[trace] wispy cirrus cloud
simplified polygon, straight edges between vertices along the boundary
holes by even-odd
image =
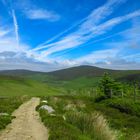
[[[78,28],[76,32],[73,33],[78,33],[79,31],[79,34],[86,34],[86,32],[89,32],[92,27],[93,29],[93,26],[99,23],[114,11],[115,8],[119,5],[126,2],[128,0],[108,0],[108,2],[98,8],[94,10],[86,17],[81,20],[80,21],[69,28],[67,28],[69,29],[63,32],[65,33],[71,29],[76,28],[74,27],[78,26]],[[41,44],[40,46],[43,45],[41,46],[45,45],[45,44]],[[49,43],[50,42],[46,42],[46,44]],[[56,39],[55,37],[54,39]],[[52,39],[51,41],[53,41]]]
[[[41,45],[37,46],[34,50],[37,50],[35,51],[49,47],[51,47],[56,44],[58,44],[58,47],[61,42],[65,42],[65,38],[66,40],[66,44],[69,42],[67,42],[68,40],[76,42],[77,39],[82,40],[79,38],[84,38],[89,34],[91,33],[91,28],[93,31],[93,27],[95,27],[97,23],[98,24],[109,15],[113,12],[116,7],[122,3],[124,3],[126,0],[125,1],[121,0],[109,0],[109,1],[102,6],[101,6],[98,8],[92,11],[88,16],[81,20],[82,21],[80,25],[78,23],[77,26],[78,26],[76,31],[72,33],[71,33],[64,37],[59,41],[55,43],[47,45],[47,43],[50,43],[48,42],[44,43]],[[63,46],[67,46],[64,44],[60,45]],[[51,41],[53,41],[52,39]],[[70,39],[67,39],[68,38]]]
[[[106,43],[106,47],[107,45],[110,49],[99,50],[93,51],[90,53],[86,55],[85,55],[73,60],[75,63],[83,65],[83,64],[99,66],[100,67],[114,69],[140,69],[140,54],[138,50],[140,49],[139,47],[135,48],[135,49],[131,47],[132,45],[132,41],[133,39],[129,40],[127,40],[116,42],[112,42]],[[132,29],[133,31],[133,28],[126,31],[127,32],[131,32]],[[119,34],[122,35],[124,35],[124,32],[123,32]],[[135,50],[135,53],[131,53],[134,52]]]
[[[88,64],[89,65],[94,65],[102,67],[117,69],[132,69],[130,68],[139,69],[140,67],[140,54],[132,53],[131,49],[133,49],[128,47],[134,44],[133,43],[137,45],[136,50],[138,52],[139,34],[140,30],[132,28],[125,31],[115,30],[110,35],[109,33],[113,28],[122,23],[128,20],[132,22],[135,17],[140,17],[140,10],[139,10],[116,17],[110,18],[113,13],[119,6],[128,0],[109,0],[98,8],[93,10],[89,15],[81,20],[62,32],[48,40],[40,44],[34,49],[29,49],[27,45],[22,42],[22,37],[20,41],[19,33],[20,27],[17,19],[23,18],[22,20],[26,18],[37,22],[39,20],[56,21],[60,19],[60,15],[54,12],[39,6],[29,0],[24,0],[22,4],[20,0],[15,0],[19,2],[19,7],[14,5],[12,8],[7,8],[10,18],[13,19],[13,23],[5,27],[3,23],[0,27],[0,63],[1,69],[18,69],[18,68],[43,71],[50,71],[62,68],[68,67]],[[58,57],[51,57],[51,53],[52,54],[56,53],[56,55],[82,46],[83,48],[88,45],[94,45],[94,43],[102,41],[113,37],[118,35],[124,40],[117,43],[114,41],[104,44],[108,47],[98,48],[92,49],[95,51],[90,51],[72,59],[68,59],[64,56]],[[7,1],[3,0],[5,5],[7,5]],[[17,11],[22,13],[22,15],[18,14],[17,15]],[[134,25],[134,27],[140,26],[138,22],[138,26]],[[108,32],[109,35],[105,36]],[[71,57],[73,55],[70,53]],[[130,53],[128,50],[130,49]]]
[[[24,10],[24,13],[27,18],[34,20],[40,20],[41,19],[51,21],[51,22],[56,21],[60,19],[60,15],[56,14],[55,12],[42,9],[35,8],[35,9],[28,10]]]
[[[85,34],[85,31],[89,31],[91,27],[92,29],[93,25],[99,23],[102,19],[106,18],[106,16],[111,14],[113,11],[114,5],[116,6],[123,2],[123,3],[127,0],[121,1],[123,0],[110,0],[102,6],[98,8],[97,9],[92,11],[89,15],[78,22],[77,22],[73,25],[64,31],[47,41],[43,43],[38,46],[33,50],[38,50],[43,48],[44,46],[58,38],[59,38],[66,33],[72,29],[78,26],[79,26],[79,28],[77,32],[82,32],[82,29]]]
[[[27,50],[28,46],[25,44],[21,42],[20,47],[19,49],[19,46],[17,44],[17,40],[15,35],[15,31],[11,29],[13,28],[12,26],[6,27],[4,25],[0,25],[0,26],[4,26],[0,28],[0,52],[7,51],[9,51],[18,52]]]
[[[31,0],[26,0],[22,1],[22,4],[20,0],[16,0],[16,2],[14,4],[15,8],[19,10],[27,19],[34,20],[46,20],[50,22],[54,22],[59,20],[62,17],[59,14],[52,10],[50,10],[46,8],[45,9],[36,4]]]
[[[117,56],[120,51],[121,50],[119,50],[115,48],[114,50],[114,48],[112,49],[100,50],[91,52],[90,54],[84,56],[77,59],[76,60],[77,62],[86,63],[90,63],[95,64],[93,63],[101,62],[103,60],[105,61],[103,62],[110,63],[106,60],[109,58],[113,58]]]
[[[9,29],[0,27],[0,37],[3,37],[9,33],[11,31]]]
[[[12,24],[10,23],[11,24],[0,23],[0,52],[10,51],[13,52],[19,52],[27,50],[28,47],[29,49],[29,46],[22,42],[20,42],[19,37],[18,28],[18,24],[14,9],[11,9],[7,12],[9,12],[10,17],[12,20]]]
[[[52,43],[47,45],[41,46],[40,47],[35,49],[35,51],[37,51],[43,49],[48,49],[42,51],[42,55],[46,56],[53,53],[68,49],[70,48],[74,48],[79,46],[80,45],[85,43],[91,39],[93,39],[93,38],[101,35],[104,34],[111,29],[117,25],[123,22],[134,18],[140,16],[140,10],[137,10],[136,12],[130,13],[126,15],[114,18],[107,21],[101,24],[93,26],[93,27],[89,29],[91,30],[87,30],[86,28],[85,32],[80,30],[79,30],[64,37],[60,40],[57,42]]]
[[[138,16],[140,16],[140,10],[138,10],[136,11],[123,16],[113,18],[102,23],[100,23],[100,22],[113,12],[116,7],[124,2],[125,1],[118,0],[120,1],[113,0],[111,1],[109,1],[102,6],[98,8],[91,12],[91,14],[87,17],[86,17],[84,22],[78,26],[78,28],[76,31],[65,36],[58,41],[57,42],[49,43],[45,45],[40,45],[36,48],[32,50],[35,51],[42,51],[41,53],[44,57],[51,54],[68,49],[73,48],[75,48],[81,45],[82,45],[91,39],[100,35],[104,34],[111,29],[117,25],[123,22],[134,18]],[[114,6],[115,4],[115,8]]]

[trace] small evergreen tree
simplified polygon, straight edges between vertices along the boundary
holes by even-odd
[[[99,87],[102,93],[103,93],[109,98],[111,98],[113,94],[117,95],[119,91],[120,93],[121,89],[121,84],[117,82],[113,79],[110,77],[108,73],[105,73],[102,78],[100,82]]]

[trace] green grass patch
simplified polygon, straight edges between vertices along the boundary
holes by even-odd
[[[68,89],[75,89],[75,90],[79,89],[83,89],[92,87],[96,87],[98,84],[97,80],[98,82],[101,77],[93,77],[95,78],[91,77],[79,77],[81,78],[77,78],[73,80],[67,81],[64,85],[65,88]]]
[[[43,100],[47,100],[49,105],[52,106],[55,111],[52,115],[47,112],[48,111],[43,110],[39,110],[39,107],[40,107],[42,103],[37,107],[37,108],[44,123],[49,129],[50,135],[49,140],[60,140],[58,139],[65,140],[108,140],[106,139],[114,140],[118,138],[117,133],[114,132],[114,130],[111,130],[106,120],[101,114],[97,113],[94,111],[92,112],[87,108],[88,102],[89,97],[85,98],[81,97],[69,96],[52,96],[50,97],[42,98]]]
[[[26,79],[18,77],[6,76],[0,76],[0,96],[21,96],[25,95],[32,96],[42,96],[62,94],[65,91],[61,88],[57,87],[58,88],[48,85],[48,84],[37,81]]]
[[[91,109],[96,110],[97,110],[103,113],[109,121],[112,127],[116,129],[121,131],[123,133],[124,137],[124,139],[132,140],[132,137],[136,136],[136,137],[140,138],[140,136],[138,136],[140,131],[140,125],[139,127],[140,121],[139,112],[140,106],[139,102],[134,102],[134,100],[129,98],[114,98],[110,99],[107,99],[103,100],[100,102],[95,102],[97,103],[92,102],[88,105],[90,106],[94,106],[94,108],[90,107]]]
[[[12,117],[12,112],[18,108],[21,104],[27,100],[28,100],[28,97],[15,97],[13,98],[8,97],[4,98],[0,98],[0,130],[5,128],[10,122],[11,124],[11,122],[14,117],[13,115]]]
[[[124,140],[128,139],[129,140],[136,139],[136,140],[140,138],[139,134],[140,130],[140,128],[139,123],[140,125],[139,108],[140,106],[139,101],[134,102],[134,100],[129,98],[121,98],[115,97],[111,99],[108,99],[104,98],[104,99],[97,102],[95,97],[85,96],[79,96],[81,95],[75,96],[66,95],[64,96],[54,96],[41,98],[44,100],[47,100],[49,105],[53,107],[55,111],[56,116],[50,116],[47,112],[47,115],[44,114],[44,118],[51,120],[52,120],[52,126],[55,119],[54,118],[58,117],[58,120],[64,121],[72,126],[80,131],[78,139],[81,135],[87,139],[96,139],[96,137],[97,136],[99,140],[101,139],[100,136],[105,135],[100,132],[101,131],[96,132],[97,128],[93,128],[95,127],[90,125],[92,121],[96,124],[95,126],[97,126],[98,125],[94,122],[101,122],[101,124],[106,124],[102,122],[104,122],[108,123],[106,125],[109,130],[114,133],[114,130],[118,131],[117,132],[117,139]],[[99,114],[104,114],[102,115],[106,117],[99,117],[100,119],[99,120],[94,116],[94,112],[99,112]],[[50,132],[57,131],[57,127],[62,124],[60,124],[54,123],[56,130],[50,130]],[[93,121],[94,119],[89,119],[91,118],[96,118],[97,121]],[[63,116],[65,116],[66,120],[63,119]],[[95,131],[97,135],[94,135]],[[104,133],[105,129],[105,127],[103,131]],[[96,130],[92,131],[90,131],[94,129]],[[68,128],[67,131],[69,131]],[[42,118],[42,113],[41,116]],[[47,126],[47,121],[46,124]],[[48,128],[50,127],[49,125]]]

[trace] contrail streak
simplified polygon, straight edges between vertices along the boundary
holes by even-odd
[[[12,14],[14,25],[15,35],[16,37],[17,47],[20,48],[19,42],[19,38],[18,27],[17,19],[15,13],[14,9],[13,11],[12,9]]]
[[[77,22],[73,25],[67,29],[55,36],[49,40],[39,45],[35,48],[34,47],[33,51],[37,51],[43,49],[45,45],[46,45],[51,42],[60,37],[66,33],[74,28],[80,24],[87,19],[85,18]]]

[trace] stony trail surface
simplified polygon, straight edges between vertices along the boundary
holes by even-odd
[[[42,123],[39,117],[39,113],[35,111],[36,106],[39,104],[40,100],[41,99],[37,98],[34,97],[27,102],[21,105],[13,114],[13,116],[17,117],[14,119],[13,119],[12,123],[8,125],[6,129],[1,132],[0,133],[0,140],[48,140],[48,132],[46,128]]]

